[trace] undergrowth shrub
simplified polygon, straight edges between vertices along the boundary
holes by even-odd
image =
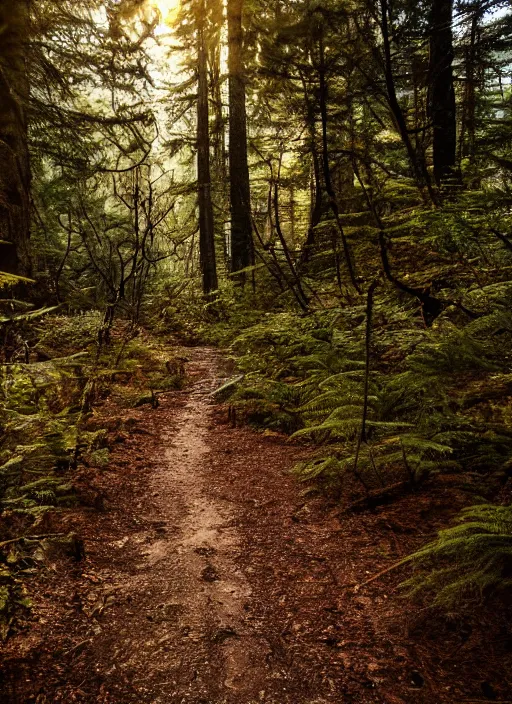
[[[113,328],[111,343],[97,352],[98,331],[102,318],[97,312],[74,316],[49,315],[43,324],[39,318],[28,327],[18,327],[27,354],[0,366],[0,552],[0,639],[6,637],[12,627],[17,610],[24,605],[23,580],[47,562],[45,555],[61,542],[67,551],[76,540],[51,532],[58,523],[57,513],[79,503],[73,471],[80,463],[101,471],[109,462],[106,429],[98,427],[91,415],[92,406],[114,390],[132,392],[138,397],[148,388],[162,391],[181,387],[184,383],[183,360],[169,358],[154,341],[150,341],[122,321]],[[25,326],[26,320],[15,323]],[[13,326],[10,319],[5,325]]]
[[[34,350],[40,354],[45,353],[51,357],[58,356],[64,356],[80,350],[89,350],[96,341],[102,320],[101,312],[97,311],[89,311],[72,315],[55,315],[50,318],[45,318],[44,325],[40,325],[33,331],[37,336]]]
[[[229,402],[243,410],[247,419],[263,427],[275,427],[290,434],[295,441],[308,443],[319,449],[314,457],[298,464],[293,471],[309,492],[323,491],[346,503],[360,496],[374,497],[396,486],[416,488],[427,479],[445,473],[459,476],[460,487],[490,497],[512,474],[512,322],[512,286],[506,282],[479,287],[466,293],[475,314],[470,316],[449,305],[429,329],[422,322],[410,301],[405,303],[390,288],[381,286],[374,304],[368,380],[365,379],[365,309],[360,303],[304,316],[291,313],[268,314],[238,335],[231,346],[240,370],[246,375]],[[465,510],[458,525],[441,532],[439,538],[409,558],[417,569],[406,585],[411,593],[422,591],[445,608],[511,585],[511,507],[484,505]],[[361,440],[362,415],[366,403],[365,437]],[[452,239],[455,250],[460,241]]]
[[[484,387],[509,377],[512,316],[504,307],[458,327],[446,315],[430,330],[415,325],[407,308],[385,317],[383,306],[389,298],[388,291],[376,305],[376,315],[380,317],[380,327],[371,348],[371,368],[366,401],[368,410],[366,442],[362,446],[356,469],[366,489],[381,488],[399,480],[417,483],[437,472],[470,471],[489,473],[502,471],[512,452],[512,433],[489,406],[482,417],[482,406],[485,402]],[[318,459],[300,465],[294,470],[300,479],[323,488],[336,487],[336,491],[347,476],[354,476],[356,438],[360,430],[364,401],[364,315],[360,305],[349,309],[335,310],[302,318],[289,313],[269,315],[237,337],[232,346],[245,377],[232,399],[234,405],[243,406],[246,414],[253,403],[253,418],[268,426],[268,416],[260,413],[265,401],[293,417],[293,422],[282,422],[281,429],[287,432],[295,428],[293,437],[298,440],[308,440],[325,448]],[[404,324],[411,326],[408,334],[404,335]]]

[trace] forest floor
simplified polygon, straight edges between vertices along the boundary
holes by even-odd
[[[308,450],[275,433],[264,433],[228,424],[226,409],[212,402],[212,392],[228,374],[220,353],[206,348],[187,348],[189,385],[183,390],[161,394],[159,408],[119,409],[110,397],[99,411],[107,418],[122,417],[124,432],[111,423],[111,460],[108,468],[83,476],[83,492],[91,496],[90,506],[69,513],[62,521],[82,535],[86,557],[73,565],[57,556],[30,588],[33,607],[30,628],[14,636],[4,648],[0,698],[1,704],[95,702],[106,704],[232,704],[413,703],[424,704],[488,701],[510,699],[511,637],[494,614],[448,618],[412,606],[400,597],[397,586],[407,573],[401,568],[364,583],[426,540],[456,507],[452,488],[441,485],[372,512],[348,514],[324,499],[305,499],[289,470]]]

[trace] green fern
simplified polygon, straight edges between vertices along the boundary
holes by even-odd
[[[464,509],[458,518],[459,524],[439,532],[437,539],[406,558],[405,562],[413,562],[417,572],[402,585],[410,595],[426,592],[435,605],[448,608],[470,599],[480,599],[494,592],[512,589],[512,507],[486,504]]]
[[[3,288],[11,286],[15,286],[21,283],[37,283],[32,279],[24,277],[1,271],[0,272],[0,288]]]

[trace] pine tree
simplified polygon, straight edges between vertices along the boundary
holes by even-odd
[[[198,6],[197,27],[197,75],[198,87],[197,110],[197,178],[199,221],[199,241],[203,291],[208,298],[218,287],[215,249],[211,175],[210,164],[210,136],[208,99],[209,95],[208,86],[208,74],[206,36],[206,9],[204,1]]]
[[[433,128],[433,167],[434,177],[438,185],[448,180],[457,179],[456,168],[457,146],[457,128],[455,96],[452,64],[454,55],[452,33],[452,24],[453,4],[452,0],[433,0],[431,9],[430,30],[430,64],[429,68],[430,112]]]
[[[243,59],[243,0],[229,0],[227,4],[229,95],[229,170],[231,226],[231,271],[236,272],[246,268],[253,263],[251,209],[247,144],[247,125],[244,64]]]

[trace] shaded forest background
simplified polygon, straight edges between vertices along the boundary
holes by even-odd
[[[472,607],[486,597],[503,599],[512,584],[512,453],[512,90],[512,15],[506,2],[431,0],[328,0],[324,1],[190,0],[180,6],[142,1],[9,2],[0,0],[0,236],[2,364],[0,474],[0,618],[3,638],[16,628],[16,612],[28,606],[23,589],[49,542],[60,542],[80,559],[80,537],[55,533],[52,516],[80,500],[81,467],[108,464],[106,429],[94,426],[94,406],[115,389],[128,404],[158,404],[158,394],[186,383],[180,358],[161,359],[161,347],[169,338],[231,347],[241,375],[222,392],[233,418],[311,444],[317,454],[293,470],[305,487],[351,510],[366,510],[442,483],[465,495],[463,512],[432,541],[412,556],[408,589],[444,609]]]

